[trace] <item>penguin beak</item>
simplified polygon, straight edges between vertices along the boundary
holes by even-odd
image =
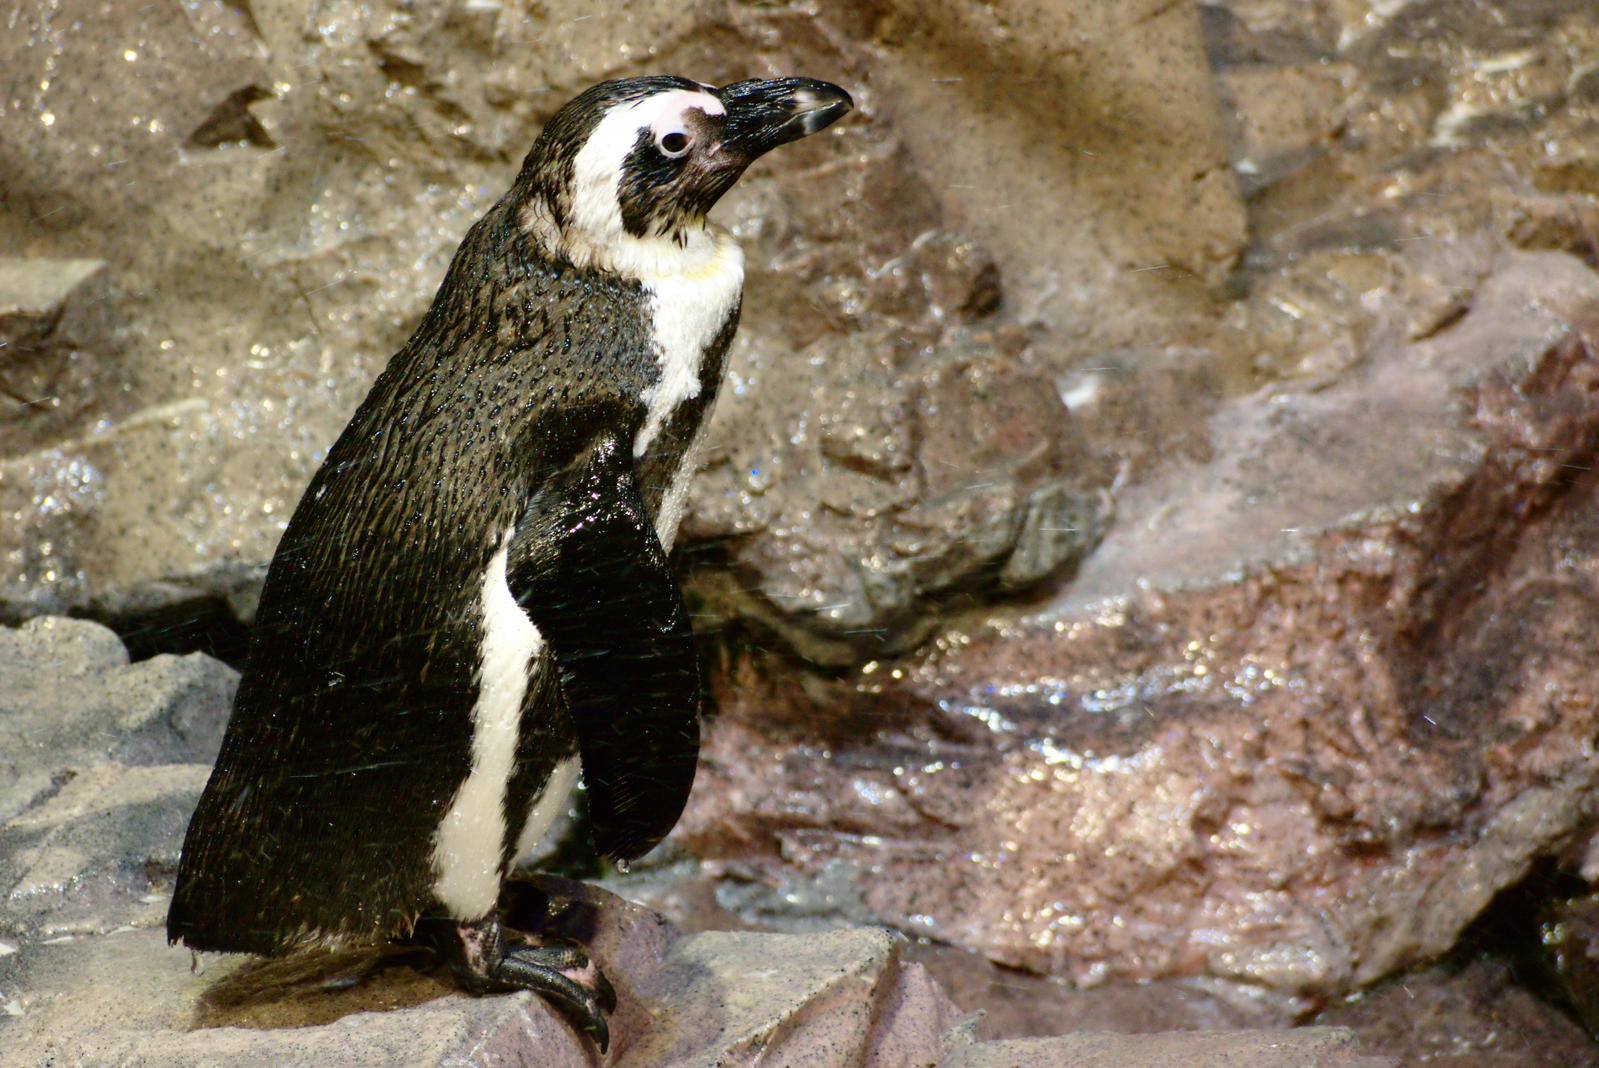
[[[741,168],[776,147],[813,134],[827,127],[852,109],[853,102],[848,93],[840,87],[818,79],[787,77],[768,80],[750,80],[729,84],[716,92],[727,110],[721,150]]]

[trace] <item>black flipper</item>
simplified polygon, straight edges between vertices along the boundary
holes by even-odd
[[[701,682],[687,615],[646,507],[635,484],[631,453],[614,434],[601,434],[559,471],[542,472],[520,519],[508,555],[508,580],[512,594],[541,632],[558,670],[566,704],[579,744],[595,846],[602,855],[624,860],[640,856],[658,843],[678,820],[692,785],[698,752]]]

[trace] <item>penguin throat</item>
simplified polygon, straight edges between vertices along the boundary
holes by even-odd
[[[596,233],[572,219],[561,223],[546,201],[534,197],[521,208],[521,227],[551,259],[568,261],[577,268],[604,271],[651,286],[660,280],[692,280],[722,275],[731,268],[742,274],[742,251],[727,230],[702,218],[685,222],[669,233],[630,234],[619,225]]]

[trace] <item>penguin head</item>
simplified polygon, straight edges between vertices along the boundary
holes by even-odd
[[[678,77],[654,76],[607,81],[592,87],[561,108],[543,130],[526,159],[516,185],[528,196],[523,216],[530,229],[540,232],[548,249],[580,264],[617,266],[616,250],[664,242],[683,247],[705,228],[705,215],[753,161],[771,149],[824,129],[852,108],[851,97],[841,88],[817,79],[793,78],[742,81],[718,88]]]

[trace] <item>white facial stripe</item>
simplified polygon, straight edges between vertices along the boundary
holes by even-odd
[[[602,244],[612,235],[623,232],[618,196],[622,166],[637,142],[640,129],[649,128],[653,134],[682,128],[684,112],[696,108],[710,115],[724,115],[725,108],[719,99],[709,93],[689,90],[674,90],[646,97],[630,105],[613,110],[603,118],[575,157],[573,174],[572,225],[584,232],[589,241]]]
[[[496,903],[501,882],[502,852],[506,831],[505,798],[513,768],[522,704],[533,662],[542,647],[542,636],[514,599],[507,582],[507,556],[513,528],[506,531],[488,567],[481,592],[482,634],[477,699],[472,709],[471,768],[452,801],[435,837],[433,862],[437,877],[433,893],[457,920],[473,921],[486,916]]]
[[[693,110],[701,111],[708,115],[722,115],[726,111],[720,100],[708,94],[688,91],[676,91],[652,99],[662,101],[662,107],[648,125],[657,139],[669,132],[687,132],[686,113]]]

